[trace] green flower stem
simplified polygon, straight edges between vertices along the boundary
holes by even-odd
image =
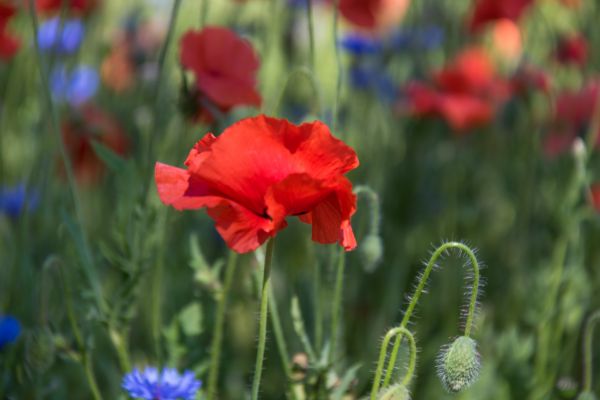
[[[402,337],[406,336],[408,340],[410,348],[409,363],[406,374],[402,381],[402,385],[408,385],[412,379],[415,371],[417,354],[416,343],[414,337],[410,331],[403,327],[396,327],[398,328],[393,328],[387,332],[382,343],[378,362],[371,392],[371,400],[375,400],[377,393],[378,393],[388,348],[390,340],[394,337]]]
[[[223,334],[228,298],[228,294],[232,285],[237,263],[237,253],[230,251],[227,262],[225,273],[224,283],[219,296],[216,314],[216,319],[212,338],[210,367],[208,377],[208,382],[207,393],[208,399],[216,398],[220,360],[220,356],[223,339]]]
[[[34,0],[29,0],[29,12],[33,30],[34,43],[35,53],[38,60],[39,70],[42,87],[42,91],[45,97],[46,104],[51,125],[57,139],[61,158],[64,164],[68,185],[72,198],[75,213],[77,220],[77,229],[80,241],[79,241],[82,257],[83,271],[91,287],[97,307],[102,315],[106,315],[108,308],[102,294],[102,289],[93,264],[93,258],[91,253],[88,239],[83,228],[83,213],[81,209],[81,202],[77,189],[71,161],[68,155],[64,144],[59,126],[59,121],[57,112],[52,99],[52,95],[50,91],[47,74],[44,68],[43,59],[39,46],[38,39],[38,22]]]
[[[338,45],[338,39],[339,31],[338,33],[339,9],[339,0],[335,0],[334,3],[333,26],[333,30],[334,50],[337,72],[336,83],[336,87],[334,101],[332,120],[332,130],[335,134],[337,128],[339,109],[339,103],[342,85],[343,77],[343,70],[339,46]]]
[[[160,245],[157,252],[152,285],[152,300],[151,305],[152,309],[151,314],[151,329],[155,353],[159,365],[162,365],[161,333],[162,323],[162,316],[161,309],[163,298],[163,293],[162,286],[164,277],[163,276],[165,253],[165,249],[166,231],[165,227],[167,216],[166,208],[162,208],[159,212],[159,217],[158,230],[160,232]]]
[[[329,361],[335,359],[335,355],[339,328],[339,322],[341,311],[341,307],[343,295],[343,282],[345,266],[345,250],[341,248],[338,260],[336,271],[336,276],[332,309],[332,316],[331,335],[330,339],[331,347],[329,353]]]
[[[258,396],[262,372],[266,340],[268,316],[268,301],[270,289],[270,276],[274,245],[274,239],[268,239],[265,257],[262,282],[259,324],[259,330],[258,345],[252,387],[252,400],[257,400]]]
[[[315,346],[318,352],[320,352],[322,348],[323,338],[323,313],[321,293],[322,281],[321,264],[315,261],[315,265],[313,273],[314,285],[314,300],[313,304],[314,308],[314,324],[315,342]]]
[[[354,192],[357,196],[361,194],[365,195],[369,203],[370,221],[369,233],[373,235],[379,235],[380,231],[380,220],[381,212],[380,205],[379,196],[374,190],[367,186],[363,185],[355,186]]]
[[[470,264],[473,269],[473,285],[469,302],[464,332],[464,336],[470,337],[475,313],[479,288],[480,274],[479,264],[474,253],[469,247],[462,243],[458,242],[448,242],[443,244],[434,251],[420,279],[399,327],[406,328],[423,291],[430,274],[436,264],[439,257],[450,249],[456,249],[466,253],[470,261]],[[385,388],[390,382],[394,369],[399,348],[402,338],[402,331],[397,336],[388,364],[386,373],[382,387]]]
[[[211,0],[201,0],[200,19],[200,28],[202,28],[206,25],[209,9],[209,5]]]
[[[271,317],[271,321],[273,332],[283,368],[287,378],[290,380],[291,378],[291,366],[290,361],[289,354],[279,315],[278,307],[271,289],[269,300],[269,309]]]
[[[583,379],[583,392],[592,392],[592,370],[593,372],[592,363],[592,342],[595,325],[600,321],[600,310],[597,310],[589,317],[584,328],[583,345],[583,356],[584,360]]]
[[[315,49],[314,28],[313,13],[312,0],[306,0],[306,14],[308,26],[309,40],[309,65],[314,74],[315,68]]]

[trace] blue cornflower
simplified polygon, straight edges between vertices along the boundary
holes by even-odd
[[[398,30],[391,35],[388,41],[388,46],[392,49],[397,51],[410,50],[432,50],[440,47],[444,39],[444,33],[443,29],[437,26],[432,25],[423,27],[403,29]]]
[[[41,50],[50,51],[54,51],[67,54],[72,54],[78,50],[82,42],[85,32],[85,27],[81,20],[75,19],[65,21],[62,25],[59,17],[55,17],[44,22],[40,27],[38,31],[38,43]]]
[[[362,63],[358,63],[351,66],[349,70],[349,80],[352,87],[359,90],[373,90],[381,100],[387,103],[391,103],[396,100],[397,94],[396,86],[391,76],[388,75],[383,66],[378,64],[370,65]]]
[[[63,67],[58,68],[53,71],[50,78],[50,85],[54,98],[58,101],[66,101],[73,106],[77,106],[83,104],[95,95],[99,86],[99,77],[98,73],[94,68],[87,66],[79,66],[71,72]]]
[[[21,328],[19,321],[15,318],[6,314],[5,316],[0,316],[0,350],[2,350],[6,345],[14,342],[18,338],[20,334]]]
[[[170,368],[164,368],[160,373],[157,368],[150,367],[146,367],[142,373],[139,369],[135,369],[124,377],[122,384],[122,388],[126,390],[133,398],[149,400],[179,400],[177,399],[191,400],[195,398],[197,392],[201,386],[201,381],[197,380],[193,372],[185,371],[181,376],[176,369]]]
[[[21,184],[13,187],[0,187],[0,212],[14,218],[18,217],[27,206],[31,210],[36,207],[38,202],[38,197],[36,193],[27,191],[25,185]]]
[[[343,49],[355,56],[376,54],[382,51],[383,47],[383,42],[379,39],[357,33],[351,33],[339,40],[338,44]]]

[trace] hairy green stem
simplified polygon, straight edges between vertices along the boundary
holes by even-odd
[[[329,361],[331,362],[335,357],[339,327],[339,322],[340,318],[343,293],[343,285],[345,265],[345,250],[341,248],[337,264],[333,303],[332,306],[332,321],[330,342],[331,344],[329,352]]]
[[[406,328],[423,291],[430,274],[436,264],[439,257],[450,249],[456,249],[466,253],[470,261],[470,265],[473,270],[473,284],[469,301],[464,332],[464,336],[470,337],[476,308],[479,288],[480,274],[479,264],[474,253],[469,247],[462,243],[458,242],[447,242],[438,247],[431,256],[420,279],[399,327]],[[385,388],[389,383],[393,374],[397,356],[402,337],[402,332],[396,336],[396,340],[389,360],[386,373],[382,387]]]
[[[44,66],[43,59],[38,40],[38,22],[34,0],[29,0],[29,10],[33,31],[35,53],[38,60],[40,78],[48,112],[50,119],[49,123],[54,131],[57,139],[60,153],[65,169],[66,176],[73,203],[75,213],[77,220],[77,230],[81,240],[82,262],[84,272],[92,290],[97,307],[102,315],[106,315],[108,307],[103,297],[101,287],[93,264],[93,260],[87,236],[84,231],[83,226],[83,213],[81,209],[81,201],[77,190],[75,178],[71,161],[68,155],[64,144],[59,126],[59,118],[52,97],[49,86],[47,74]]]
[[[252,400],[257,400],[258,396],[262,372],[265,348],[267,331],[269,294],[270,290],[270,276],[274,245],[274,239],[270,238],[267,243],[263,272],[263,277],[261,285],[261,294],[258,343],[252,388]]]
[[[217,389],[220,360],[220,355],[222,346],[224,326],[229,292],[233,282],[237,261],[237,253],[230,251],[227,262],[225,273],[224,283],[219,296],[216,314],[216,317],[211,347],[211,355],[207,392],[208,399],[216,398],[217,394]]]
[[[412,379],[416,368],[416,362],[417,354],[416,343],[414,337],[410,331],[403,327],[396,327],[398,328],[393,328],[387,332],[383,340],[381,348],[371,392],[370,400],[375,400],[376,396],[378,392],[385,363],[386,355],[390,340],[394,337],[400,337],[400,341],[405,335],[407,338],[410,346],[409,363],[405,376],[402,381],[402,385],[408,385]]]
[[[583,368],[583,392],[591,392],[592,388],[592,359],[593,351],[592,344],[595,325],[600,321],[600,310],[593,312],[587,320],[584,330],[583,341],[583,357],[584,361]]]

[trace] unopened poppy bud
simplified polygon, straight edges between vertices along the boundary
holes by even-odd
[[[381,239],[378,235],[370,234],[365,237],[359,248],[361,252],[361,256],[363,261],[363,267],[365,271],[370,272],[374,271],[377,266],[381,260],[383,255],[383,244]]]
[[[577,398],[577,400],[597,400],[597,398],[592,392],[586,391],[587,392],[582,392]]]
[[[377,397],[377,400],[410,400],[410,394],[408,390],[403,384],[397,384],[381,391]]]
[[[470,386],[478,379],[480,371],[480,357],[477,351],[477,345],[475,341],[469,337],[465,336],[460,336],[452,344],[442,349],[438,359],[438,374],[445,388],[450,392],[456,393]]]

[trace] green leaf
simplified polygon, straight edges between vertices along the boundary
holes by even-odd
[[[202,334],[202,324],[203,316],[201,306],[198,302],[193,302],[188,305],[180,312],[178,317],[181,327],[183,331],[186,336],[196,336]]]
[[[98,141],[92,140],[91,142],[95,153],[107,166],[111,171],[116,172],[122,171],[126,166],[126,160],[122,157],[106,146]]]

